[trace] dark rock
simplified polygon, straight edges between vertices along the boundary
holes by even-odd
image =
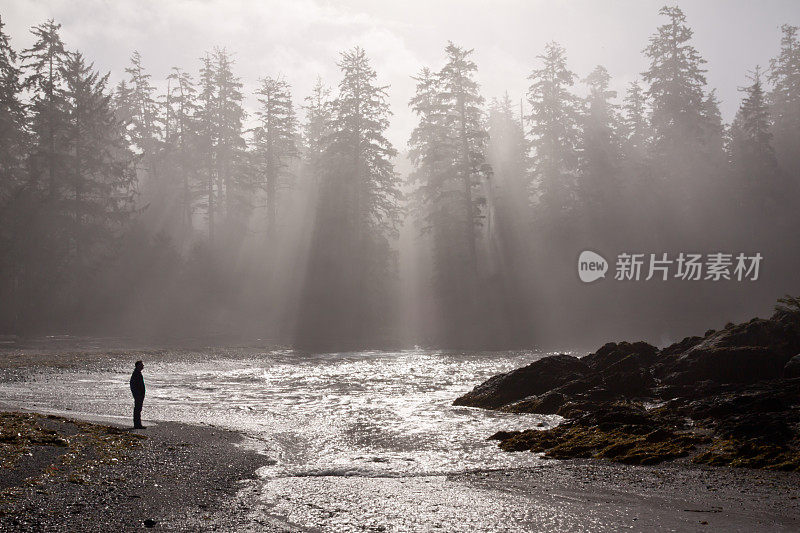
[[[783,372],[783,377],[788,379],[789,378],[800,378],[800,354],[793,357],[788,361],[784,367]]]
[[[790,358],[800,350],[800,326],[790,318],[753,319],[745,323],[727,326],[724,330],[711,334],[682,352],[677,350],[693,342],[685,339],[678,346],[674,345],[662,351],[660,359],[654,367],[654,376],[667,384],[689,384],[708,379],[723,383],[753,383],[759,380],[780,378],[783,373],[783,368]]]
[[[629,404],[608,404],[602,409],[551,429],[542,431],[531,430],[511,433],[498,444],[504,451],[524,451],[544,452],[546,456],[558,459],[579,458],[602,458],[629,464],[655,464],[687,455],[699,445],[708,442],[709,438],[703,435],[676,431],[660,423],[643,409]]]
[[[710,380],[702,380],[688,384],[663,384],[658,386],[653,389],[653,397],[663,400],[673,400],[678,399],[687,401],[700,398],[704,398],[714,394],[718,394],[741,386],[734,384],[720,384]]]
[[[152,528],[156,526],[158,522],[152,519],[145,519],[143,522],[144,527],[148,528]]]
[[[704,337],[688,337],[659,351],[645,342],[608,343],[580,360],[564,355],[545,358],[521,369],[492,378],[454,402],[458,405],[473,405],[512,412],[555,413],[568,420],[553,429],[499,432],[491,437],[506,451],[532,450],[554,458],[593,457],[634,464],[651,464],[692,454],[694,463],[800,471],[800,299],[786,298],[769,320],[755,318],[742,324],[728,324],[721,331],[707,330]]]
[[[703,337],[693,336],[692,337],[688,337],[661,350],[660,355],[665,356],[682,353],[695,346],[703,341]]]
[[[573,420],[570,424],[585,426],[596,426],[604,430],[616,429],[626,426],[638,426],[650,429],[656,426],[655,421],[641,405],[625,402],[606,402],[601,404],[597,404],[595,409]]]
[[[586,393],[595,387],[596,385],[593,381],[582,379],[571,381],[568,383],[559,387],[555,390],[563,394],[572,396],[574,395]]]
[[[487,440],[506,440],[515,436],[521,433],[520,431],[499,431],[494,434],[490,436]]]
[[[541,395],[529,397],[502,407],[501,410],[507,412],[526,413],[549,414],[556,414],[566,401],[565,395],[559,392],[552,391]]]
[[[658,351],[653,345],[640,341],[633,343],[626,342],[614,343],[608,343],[602,347],[596,352],[583,357],[581,360],[594,371],[602,372],[626,359],[629,361],[624,365],[626,369],[635,366],[646,366],[650,364],[655,360]]]
[[[604,402],[621,400],[620,399],[619,395],[602,386],[596,386],[580,396],[580,399],[584,399],[588,401],[600,403]]]
[[[584,415],[598,408],[598,404],[596,402],[583,400],[585,401],[571,401],[566,403],[555,413],[567,419],[574,419]]]
[[[645,440],[652,443],[657,442],[662,442],[670,439],[674,437],[674,433],[664,428],[659,428],[645,435]]]
[[[733,347],[713,347],[701,348],[702,344],[682,355],[673,361],[665,364],[655,371],[665,384],[688,385],[705,380],[710,380],[720,383],[754,383],[761,380],[778,379],[781,375],[786,362],[786,356],[769,348],[757,346]]]
[[[746,412],[729,417],[722,423],[718,423],[717,433],[720,437],[733,439],[759,441],[777,444],[791,441],[795,435],[792,428],[792,417],[786,416],[784,412],[770,412],[766,413]]]
[[[606,371],[603,376],[603,384],[607,390],[613,393],[619,394],[627,398],[643,397],[652,395],[652,389],[656,384],[649,369],[643,368],[637,368],[633,369],[623,369],[616,371]]]
[[[454,405],[480,407],[494,409],[530,396],[536,396],[558,387],[583,376],[589,371],[588,367],[578,358],[563,354],[543,358],[517,370],[495,376],[477,386],[470,392],[456,399]]]
[[[788,321],[757,319],[728,327],[707,337],[700,343],[689,350],[706,350],[718,348],[759,347],[767,348],[786,357],[786,361],[800,351],[800,329]]]
[[[682,415],[697,420],[711,419],[720,420],[730,417],[734,417],[744,413],[757,413],[761,415],[767,413],[791,411],[794,406],[800,406],[800,379],[758,383],[747,387],[707,388],[701,387],[697,399],[680,399],[666,404],[671,409],[677,411]],[[795,414],[800,420],[800,413]]]
[[[650,394],[650,389],[655,385],[650,369],[658,357],[658,352],[655,347],[644,342],[638,342],[633,343],[623,342],[619,343],[607,343],[596,352],[581,359],[596,373],[589,377],[613,393],[631,398]]]

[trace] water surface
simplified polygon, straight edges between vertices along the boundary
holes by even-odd
[[[145,361],[146,395],[144,420],[165,420],[211,424],[246,432],[250,442],[275,462],[262,469],[264,507],[301,525],[346,531],[374,527],[409,529],[438,525],[452,531],[470,523],[479,530],[490,506],[496,513],[510,504],[497,494],[492,499],[446,481],[448,474],[529,465],[541,460],[534,454],[505,454],[485,438],[498,430],[553,425],[559,417],[507,414],[451,405],[454,399],[491,375],[524,365],[543,356],[534,352],[439,352],[411,350],[396,352],[360,352],[309,355],[285,351],[268,352],[245,357],[158,361]],[[41,371],[25,382],[0,384],[0,395],[17,403],[86,413],[127,416],[131,408],[127,368],[111,371],[92,368],[79,371]]]

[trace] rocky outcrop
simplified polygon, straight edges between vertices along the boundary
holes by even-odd
[[[596,352],[588,355],[581,359],[585,364],[595,371],[602,372],[648,367],[654,363],[658,356],[658,348],[642,341],[633,343],[626,342],[614,343],[607,343]]]
[[[530,396],[534,396],[556,388],[583,375],[588,371],[588,367],[579,359],[568,355],[561,354],[544,358],[534,362],[525,367],[503,374],[496,376],[477,386],[470,392],[455,400],[454,405],[478,407],[495,409]]]
[[[788,361],[784,367],[783,372],[783,378],[800,378],[800,354],[793,357]]]
[[[506,451],[532,450],[554,458],[595,457],[638,464],[649,464],[688,455],[702,463],[800,471],[800,299],[786,298],[771,319],[755,319],[739,324],[728,324],[720,331],[708,330],[704,336],[688,337],[661,350],[643,342],[609,343],[581,359],[563,355],[547,357],[518,370],[489,379],[453,403],[467,405],[520,413],[559,414],[568,420],[553,429],[518,432],[500,432],[493,436]],[[660,404],[658,408],[646,410],[645,405]]]
[[[780,378],[787,360],[786,356],[765,347],[751,346],[741,347],[720,347],[691,350],[677,359],[659,367],[656,372],[663,384],[686,385],[708,380],[718,383],[738,383],[751,384],[760,381]]]
[[[658,356],[658,349],[644,342],[607,343],[596,352],[581,359],[563,354],[546,357],[519,369],[493,377],[476,387],[470,392],[455,400],[454,405],[472,406],[493,409],[503,408],[513,412],[534,412],[544,414],[555,413],[567,400],[582,401],[588,398],[608,400],[616,396],[627,397],[647,395],[655,384],[651,368]]]
[[[666,384],[686,385],[700,381],[709,380],[720,383],[742,383],[751,384],[760,381],[780,378],[787,363],[800,349],[800,328],[793,320],[774,318],[767,320],[757,318],[745,323],[730,326],[718,332],[713,332],[683,352],[679,352],[672,346],[662,352],[654,371],[656,377]]]

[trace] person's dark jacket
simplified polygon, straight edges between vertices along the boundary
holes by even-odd
[[[140,370],[135,369],[132,374],[130,381],[130,386],[132,394],[135,399],[139,399],[144,398],[145,394],[145,386],[142,374]]]

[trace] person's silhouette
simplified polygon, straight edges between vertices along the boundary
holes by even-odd
[[[145,386],[142,374],[141,372],[144,367],[142,360],[135,362],[135,368],[130,379],[130,386],[134,401],[134,410],[133,415],[134,429],[145,429],[141,422],[141,414],[145,393]]]

